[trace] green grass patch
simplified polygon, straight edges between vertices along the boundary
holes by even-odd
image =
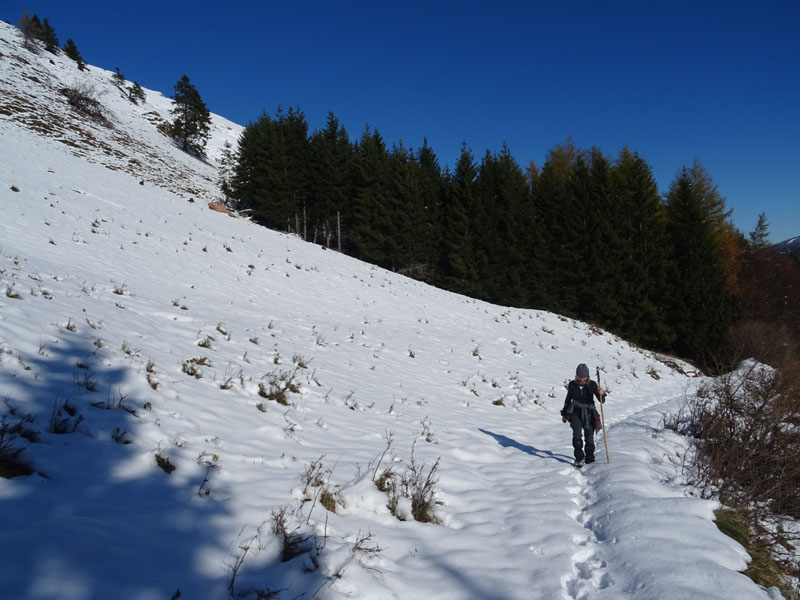
[[[790,591],[785,580],[786,573],[780,564],[773,558],[769,544],[754,535],[751,529],[748,514],[740,509],[722,508],[715,511],[716,523],[721,532],[740,543],[750,555],[751,560],[744,574],[751,578],[755,583],[767,587],[776,587],[780,589],[784,596],[788,598]]]

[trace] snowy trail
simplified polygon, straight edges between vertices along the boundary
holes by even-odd
[[[607,563],[599,557],[602,550],[600,546],[603,542],[593,527],[592,517],[589,509],[592,505],[594,493],[589,486],[586,476],[581,472],[575,471],[573,475],[577,484],[569,488],[576,506],[574,517],[579,524],[583,526],[584,532],[573,537],[573,541],[578,547],[572,557],[573,566],[571,576],[562,579],[566,592],[566,598],[578,600],[596,597],[598,591],[606,588],[614,582],[607,570]]]

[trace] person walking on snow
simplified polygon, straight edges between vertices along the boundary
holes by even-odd
[[[605,394],[602,388],[595,381],[591,380],[589,370],[586,364],[580,363],[576,370],[576,378],[569,383],[564,405],[561,411],[562,422],[569,422],[572,429],[572,441],[576,466],[581,467],[585,463],[592,463],[595,459],[594,453],[595,449],[594,436],[598,414],[594,402],[595,395],[602,404],[605,400]]]

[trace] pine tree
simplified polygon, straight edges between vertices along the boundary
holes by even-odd
[[[77,47],[72,39],[68,38],[64,46],[63,50],[66,55],[70,58],[77,63],[79,70],[85,70],[85,63]]]
[[[310,208],[310,191],[311,187],[309,170],[311,157],[307,122],[304,113],[297,107],[289,109],[286,113],[279,109],[277,115],[278,152],[276,170],[280,172],[282,184],[282,196],[278,200],[288,216],[287,230],[295,233],[303,239],[308,239],[308,212]]]
[[[468,295],[474,292],[477,287],[478,254],[480,249],[475,246],[472,229],[472,217],[477,204],[476,189],[477,168],[471,151],[464,142],[444,197],[442,216],[443,220],[442,248],[440,254],[441,265],[439,271],[442,286],[449,290]]]
[[[340,227],[342,218],[346,213],[352,190],[353,148],[347,133],[333,113],[329,111],[326,126],[323,130],[315,132],[310,141],[311,163],[309,170],[313,228],[312,241],[331,247],[340,247],[342,240],[338,238],[341,234]]]
[[[517,306],[526,305],[529,300],[528,279],[537,269],[533,260],[537,254],[531,243],[534,226],[532,208],[530,186],[524,174],[512,156],[508,147],[505,143],[499,154],[486,153],[480,167],[476,183],[480,200],[483,223],[474,225],[479,233],[476,240],[486,257],[482,272],[478,273],[480,296],[490,301]]]
[[[751,249],[757,251],[766,248],[769,244],[769,224],[767,221],[766,214],[762,212],[759,214],[757,223],[754,230],[749,235],[749,244]]]
[[[262,225],[277,229],[282,224],[272,219],[272,213],[269,208],[269,194],[273,188],[273,180],[270,160],[274,153],[272,149],[274,144],[273,125],[271,117],[263,112],[259,119],[247,125],[238,139],[237,160],[231,180],[231,195],[238,203],[241,208],[251,210],[253,218]]]
[[[584,217],[576,205],[576,193],[579,188],[578,163],[581,154],[569,138],[566,142],[549,151],[544,164],[539,174],[538,183],[534,191],[534,213],[538,228],[542,236],[543,259],[547,267],[540,289],[546,296],[542,300],[542,307],[552,311],[576,315],[578,308],[578,293],[582,290],[581,283],[589,278],[583,260],[583,247],[585,242],[579,236],[581,222]],[[588,179],[588,171],[579,179],[585,183]],[[586,171],[585,159],[582,167]]]
[[[352,254],[361,259],[391,269],[391,259],[395,250],[394,246],[395,242],[388,234],[392,228],[390,211],[392,198],[390,189],[391,179],[389,156],[383,139],[379,132],[366,126],[357,148],[354,175],[354,196],[349,216],[349,247]]]
[[[46,51],[56,55],[59,48],[59,42],[54,29],[49,23],[47,18],[45,18],[42,25],[42,41],[44,42]]]
[[[728,325],[730,305],[716,235],[715,206],[706,195],[712,188],[707,185],[696,185],[695,173],[685,167],[672,184],[668,194],[666,207],[667,227],[677,269],[671,300],[671,312],[676,332],[675,350],[683,355],[695,358],[707,358],[709,353],[716,350]]]
[[[125,76],[121,72],[119,67],[117,66],[114,73],[112,75],[112,79],[115,85],[122,87],[126,80]]]
[[[420,210],[417,214],[417,221],[414,225],[416,239],[415,250],[415,262],[423,266],[423,272],[419,275],[423,280],[431,282],[435,280],[439,264],[439,254],[440,240],[442,233],[442,209],[445,181],[442,171],[435,153],[428,143],[427,139],[423,139],[423,145],[417,152],[416,160],[418,169]]]
[[[614,227],[623,254],[618,257],[620,261],[615,290],[623,319],[616,327],[619,333],[632,341],[651,347],[670,348],[674,340],[674,334],[669,324],[667,299],[671,277],[667,277],[670,267],[667,250],[669,243],[667,239],[664,209],[652,172],[646,161],[626,147],[620,153],[612,171],[613,194],[617,204],[617,214]]]
[[[240,137],[237,151],[238,159],[229,185],[231,195],[241,207],[252,210],[253,217],[262,224],[273,229],[293,232],[306,238],[308,234],[308,224],[313,220],[309,217],[311,180],[310,176],[311,154],[307,131],[308,126],[303,113],[298,109],[290,109],[287,114],[279,108],[274,119],[265,113],[255,122],[248,125]]]
[[[138,83],[134,82],[131,88],[130,88],[128,96],[130,101],[135,104],[144,103],[146,100],[146,96],[144,91]]]
[[[174,92],[172,99],[175,103],[170,113],[175,117],[172,126],[172,133],[173,137],[184,151],[192,151],[203,155],[208,138],[211,121],[210,112],[187,76],[183,75],[175,85]]]
[[[218,184],[222,193],[226,199],[232,196],[233,191],[232,184],[237,157],[230,142],[225,141],[219,162],[218,179]]]

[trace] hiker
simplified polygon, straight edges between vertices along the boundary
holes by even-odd
[[[594,462],[595,458],[594,454],[595,448],[593,439],[599,417],[594,402],[595,395],[602,404],[605,400],[603,388],[590,378],[589,370],[586,364],[580,363],[576,370],[576,378],[569,383],[566,398],[561,413],[563,423],[569,422],[573,432],[572,441],[576,466],[581,467],[585,464]]]

